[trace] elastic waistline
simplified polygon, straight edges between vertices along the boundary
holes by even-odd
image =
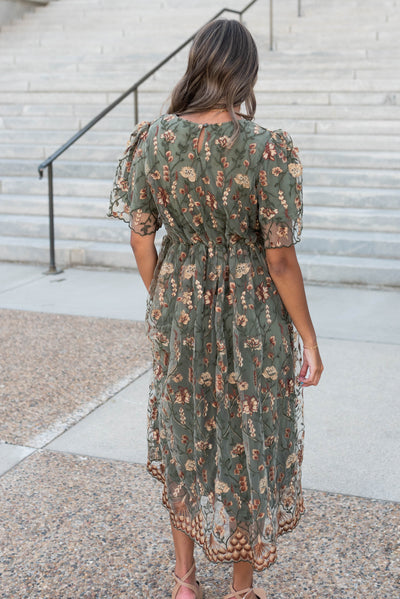
[[[199,236],[195,235],[188,240],[178,237],[166,236],[169,242],[175,244],[180,244],[190,246],[194,246],[200,244],[209,247],[216,247],[227,248],[238,243],[243,243],[251,247],[263,247],[263,243],[262,240],[256,237],[252,238],[248,237],[247,238],[236,234],[233,234],[227,237],[219,236],[212,240],[204,240]]]

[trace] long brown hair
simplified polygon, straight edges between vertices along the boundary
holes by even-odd
[[[239,134],[240,126],[234,107],[245,103],[246,113],[239,115],[249,120],[254,118],[256,107],[256,101],[253,88],[256,82],[259,64],[257,48],[253,39],[246,27],[236,20],[219,19],[206,24],[198,33],[193,42],[189,55],[187,68],[184,76],[177,84],[173,90],[168,112],[175,114],[192,113],[201,112],[217,108],[226,109],[234,123],[234,129],[231,140],[232,144]]]

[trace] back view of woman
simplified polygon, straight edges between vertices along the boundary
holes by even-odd
[[[153,372],[148,411],[148,471],[163,484],[163,505],[169,510],[176,556],[174,599],[202,598],[202,586],[196,581],[193,554],[194,540],[202,547],[207,557],[214,562],[233,562],[233,579],[227,599],[265,597],[263,589],[252,589],[253,570],[261,571],[275,562],[277,536],[294,528],[304,510],[301,480],[304,436],[302,386],[316,385],[323,370],[294,247],[301,233],[302,202],[301,165],[290,136],[281,130],[271,131],[253,123],[256,103],[253,90],[258,70],[257,50],[249,32],[237,21],[219,20],[206,25],[194,39],[185,76],[174,89],[169,113],[149,123],[141,123],[135,130],[116,174],[109,215],[125,220],[132,227],[131,243],[140,273],[149,292],[146,319],[153,355]],[[155,231],[163,224],[166,231],[159,256],[154,245]],[[303,342],[303,357],[300,363],[298,332]],[[244,103],[247,114],[239,113]]]

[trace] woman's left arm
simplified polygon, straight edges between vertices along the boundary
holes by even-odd
[[[158,257],[157,251],[154,243],[155,237],[155,233],[152,234],[142,235],[135,233],[132,229],[131,234],[131,239],[130,243],[134,254],[139,272],[144,283],[148,291],[153,277]]]
[[[266,258],[270,275],[276,286],[278,293],[303,341],[304,349],[302,366],[299,379],[304,386],[317,385],[320,379],[323,370],[323,366],[317,345],[317,341],[315,332],[308,307],[301,270],[298,263],[295,248],[291,246],[266,250]]]

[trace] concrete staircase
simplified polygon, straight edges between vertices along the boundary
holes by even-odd
[[[300,149],[305,171],[305,231],[298,252],[305,278],[310,281],[399,286],[400,282],[400,50],[397,38],[400,25],[400,0],[363,0],[303,1],[303,16],[297,19],[297,0],[275,3],[275,52],[268,52],[268,5],[261,0],[247,14],[244,20],[255,36],[260,52],[261,70],[257,87],[258,106],[257,121],[270,128],[288,129]],[[222,7],[243,8],[246,0],[200,1],[171,0],[146,4],[137,0],[59,0],[28,14],[15,24],[3,27],[0,33],[0,260],[48,262],[47,183],[37,178],[37,164],[47,156]],[[130,97],[54,163],[57,264],[133,268],[128,227],[105,217],[114,169],[133,126],[133,103]],[[164,110],[170,90],[185,68],[186,50],[145,84],[140,95],[140,119],[152,119]]]

